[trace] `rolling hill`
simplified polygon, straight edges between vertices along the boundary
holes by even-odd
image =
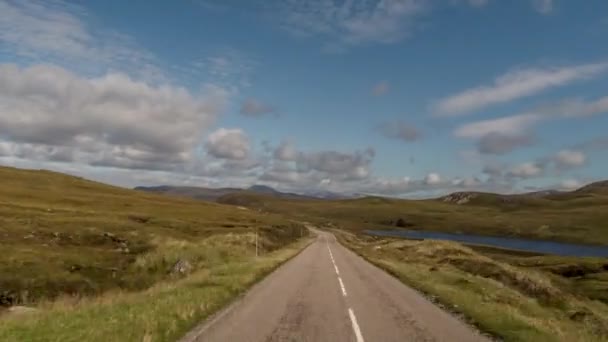
[[[567,191],[547,190],[516,194],[501,194],[478,192],[457,192],[438,198],[440,201],[457,204],[486,205],[498,205],[507,206],[512,205],[551,205],[551,201],[570,201],[573,205],[576,199],[597,199],[601,202],[604,197],[608,195],[608,180],[591,183],[573,191]]]
[[[160,185],[162,186],[140,187],[133,188],[135,190],[156,193],[188,197],[201,200],[210,201],[214,201],[218,198],[230,193],[238,192],[243,190],[236,188],[205,188],[199,187],[177,186],[172,186]]]
[[[168,196],[125,189],[55,172],[0,167],[0,275],[0,307],[17,303],[28,303],[64,295],[91,295],[113,290],[141,290],[167,278],[167,271],[179,258],[192,254],[191,264],[196,265],[195,260],[208,260],[197,254],[206,251],[195,244],[206,244],[209,237],[224,236],[247,236],[257,228],[269,251],[288,243],[302,234],[299,226],[278,215],[264,215],[248,210],[236,210],[231,206],[199,201],[184,197]],[[250,238],[243,246],[243,250],[253,251]],[[216,241],[214,246],[221,248],[221,244]],[[234,252],[237,245],[230,245]]]
[[[458,233],[468,233],[485,235],[515,237],[598,244],[608,244],[608,180],[587,185],[571,192],[545,191],[517,194],[501,194],[477,192],[458,192],[435,199],[419,200],[411,200],[370,196],[355,198],[327,200],[298,196],[281,196],[268,189],[261,191],[226,191],[214,199],[219,203],[251,208],[259,211],[284,215],[300,220],[327,223],[353,230],[378,229],[394,229],[403,228]]]
[[[305,199],[322,198],[320,197],[310,196],[285,192],[281,192],[268,186],[260,185],[254,185],[246,189],[238,188],[209,188],[201,187],[179,186],[172,186],[162,185],[160,186],[144,187],[142,186],[134,188],[135,190],[142,191],[159,193],[171,195],[183,196],[206,201],[216,201],[223,196],[236,193],[245,195],[246,194],[253,194],[269,196],[284,199]]]
[[[429,230],[448,232],[517,237],[601,244],[608,244],[608,194],[606,190],[606,182],[597,182],[571,192],[539,192],[524,194],[509,195],[475,192],[459,192],[436,199],[422,200],[410,200],[369,196],[358,198],[327,201],[314,199],[303,201],[295,199],[279,199],[272,196],[250,193],[231,193],[216,199],[220,203],[249,207],[271,213],[278,213],[300,219],[332,224],[349,229],[357,230],[372,229],[396,229],[398,221],[409,229]]]

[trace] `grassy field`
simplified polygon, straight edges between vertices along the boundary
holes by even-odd
[[[397,228],[396,223],[401,219],[405,228],[449,232],[518,237],[595,244],[608,244],[608,192],[603,186],[578,192],[553,195],[543,198],[520,196],[502,196],[494,194],[478,194],[465,204],[460,204],[438,200],[408,200],[367,197],[358,199],[325,201],[315,200],[278,200],[270,196],[237,194],[227,195],[218,200],[223,203],[234,204],[259,209],[267,212],[280,213],[320,223],[331,223],[335,226],[352,230]]]
[[[34,171],[0,167],[0,328],[0,341],[69,340],[108,340],[106,336],[115,336],[115,340],[170,340],[221,305],[299,250],[298,241],[309,234],[304,227],[281,216],[183,198],[150,194],[106,185],[71,176],[45,171]],[[15,305],[38,308],[36,312],[22,317],[14,313],[8,314],[6,308]],[[261,258],[255,259],[255,231],[259,236]],[[178,261],[186,265],[184,273],[174,270]]]
[[[243,258],[243,253],[250,248],[248,240],[252,236],[227,234],[214,237],[199,247],[217,254],[206,266],[181,279],[170,281],[162,281],[143,291],[134,292],[114,291],[98,296],[82,299],[66,297],[50,302],[40,303],[36,312],[8,315],[0,319],[0,341],[12,342],[31,341],[76,341],[176,341],[199,322],[225,305],[248,288],[305,247],[308,241],[304,240],[265,254],[256,259],[252,258]]]
[[[534,255],[482,247],[473,249],[453,242],[437,241],[419,241],[375,238],[336,230],[336,235],[342,243],[375,264],[391,273],[407,284],[419,290],[438,303],[463,316],[482,330],[506,341],[606,341],[608,337],[608,299],[605,294],[608,289],[608,260],[591,258],[572,258]]]
[[[447,242],[382,239],[355,234],[363,229],[421,229],[604,244],[608,243],[608,190],[592,187],[573,193],[555,194],[545,197],[503,197],[491,194],[476,194],[464,202],[433,200],[414,201],[370,197],[348,200],[293,200],[251,193],[236,193],[220,197],[221,204],[123,189],[53,172],[0,168],[0,292],[0,341],[173,341],[302,249],[307,242],[308,231],[297,221],[308,221],[331,228],[342,228],[337,234],[343,243],[368,259],[457,312],[461,312],[484,330],[509,341],[598,341],[608,339],[608,262],[604,259],[552,257],[480,247],[470,248]],[[254,257],[256,231],[260,242],[260,258]],[[185,272],[176,272],[176,265],[185,265]]]

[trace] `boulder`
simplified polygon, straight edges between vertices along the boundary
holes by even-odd
[[[191,263],[186,260],[178,259],[178,260],[174,265],[171,270],[171,274],[184,275],[190,273],[193,269],[193,265],[192,267]]]

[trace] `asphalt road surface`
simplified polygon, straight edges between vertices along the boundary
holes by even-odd
[[[286,341],[334,342],[351,341],[361,342],[420,341],[487,341],[487,339],[454,317],[440,309],[416,292],[339,244],[331,233],[319,232],[316,240],[302,252],[255,286],[241,299],[191,332],[182,340],[187,342],[198,341],[214,342],[237,341],[265,342]]]

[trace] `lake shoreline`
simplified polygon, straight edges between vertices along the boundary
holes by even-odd
[[[382,237],[403,238],[413,240],[427,240],[425,239],[451,241],[463,244],[468,246],[510,251],[532,256],[537,255],[554,255],[570,257],[591,257],[608,258],[608,246],[577,243],[561,242],[549,240],[530,239],[517,237],[502,237],[471,234],[448,233],[435,231],[395,229],[393,230],[363,230],[364,233],[371,236]]]

